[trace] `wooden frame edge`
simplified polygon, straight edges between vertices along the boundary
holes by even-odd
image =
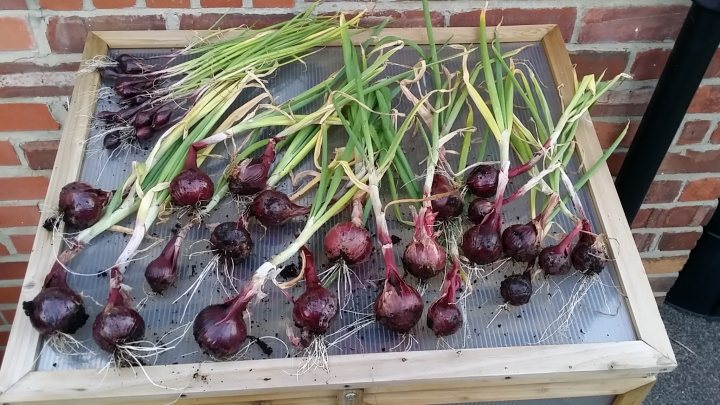
[[[634,240],[629,226],[626,220],[607,165],[603,165],[589,180],[589,189],[594,198],[595,207],[603,225],[603,232],[616,243],[610,243],[608,249],[617,264],[618,278],[626,298],[626,302],[638,338],[643,341],[666,358],[667,365],[674,368],[677,364],[668,336],[656,305],[645,305],[655,299],[638,252],[633,248],[618,251],[617,246],[634,246]],[[545,49],[555,81],[561,85],[558,90],[564,102],[570,101],[574,93],[574,79],[572,65],[564,46],[564,41],[559,29],[555,28],[541,41]],[[581,163],[587,168],[587,162],[595,162],[603,153],[590,118],[587,113],[581,120],[576,139],[581,146],[578,150]],[[600,191],[611,188],[614,192],[602,193]]]
[[[310,392],[327,390],[364,389],[377,393],[384,388],[396,386],[400,374],[407,382],[407,386],[429,387],[433,385],[459,384],[469,386],[494,385],[509,385],[538,382],[584,381],[641,378],[651,376],[666,369],[661,356],[642,341],[626,342],[435,351],[344,355],[330,358],[330,373],[318,370],[299,376],[292,375],[301,360],[294,358],[145,367],[148,376],[159,385],[180,388],[188,400],[197,400],[210,396],[262,399],[268,393]],[[64,379],[57,379],[54,371],[37,371],[29,373],[0,397],[1,402],[35,402],[50,398],[55,402],[112,402],[114,398],[125,401],[173,400],[175,392],[149,384],[145,376],[130,369],[123,369],[113,373],[113,378],[97,379],[97,369],[83,370],[64,370]],[[206,376],[200,380],[192,377],[198,374]]]
[[[94,31],[93,33],[103,40],[111,48],[135,48],[139,49],[158,48],[179,48],[187,46],[194,39],[200,38],[213,31],[202,30],[198,31],[186,30],[177,31],[162,31],[162,35],[158,35],[158,31]],[[501,42],[539,42],[558,26],[552,24],[543,25],[524,25],[491,27],[486,30],[491,39],[496,33]],[[434,27],[435,38],[437,42],[444,42],[451,39],[456,43],[475,43],[477,39],[477,28],[465,27]],[[383,30],[383,34],[391,36],[401,36],[411,40],[418,44],[427,44],[427,39],[424,35],[424,29],[388,28]],[[371,31],[364,29],[350,30],[353,34],[352,41],[356,44],[362,43],[370,37]],[[327,46],[337,46],[340,42],[331,42]],[[233,36],[232,32],[228,32],[228,36]]]
[[[611,405],[641,405],[649,393],[656,382],[656,377],[652,377],[650,381],[643,385],[634,389],[619,395],[615,399]]]
[[[14,320],[5,353],[4,361],[0,370],[0,393],[5,391],[33,369],[40,337],[30,323],[29,318],[22,313],[22,302],[30,300],[39,292],[44,278],[50,269],[59,249],[59,245],[52,240],[52,235],[38,225],[26,274],[23,283],[18,304],[17,314]],[[83,145],[90,127],[91,116],[96,104],[96,98],[87,95],[97,90],[100,80],[98,72],[79,76],[75,85],[66,122],[64,126],[44,203],[45,208],[56,206],[61,187],[69,182],[76,180],[81,167],[58,170],[61,161],[74,161],[81,160],[84,153]],[[108,45],[98,36],[90,32],[84,48],[83,60],[88,60],[97,55],[107,55]],[[52,214],[45,212],[41,214],[40,225]]]

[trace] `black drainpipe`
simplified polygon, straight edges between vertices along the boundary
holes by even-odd
[[[694,0],[686,18],[664,69],[621,168],[616,178],[615,184],[628,222],[633,221],[686,113],[691,101],[720,42],[720,0]]]
[[[694,0],[644,115],[615,182],[616,187],[628,222],[633,221],[686,113],[691,101],[720,42],[720,0]],[[674,306],[710,317],[720,317],[720,208],[716,210],[674,285],[667,294],[666,302]]]

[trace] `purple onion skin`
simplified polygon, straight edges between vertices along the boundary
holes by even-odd
[[[306,290],[299,298],[294,301],[293,310],[293,318],[295,325],[303,331],[312,335],[322,335],[326,333],[333,319],[337,316],[338,308],[338,300],[334,293],[323,287],[317,276],[314,263],[310,252],[306,247],[302,247],[301,252],[304,263],[304,275],[306,283]]]
[[[467,186],[473,194],[479,197],[489,198],[494,196],[497,190],[499,171],[494,166],[486,165],[480,165],[471,171],[466,180],[466,184]]]
[[[118,346],[135,342],[142,340],[145,332],[145,323],[140,314],[129,306],[129,297],[124,296],[125,293],[120,291],[120,287],[112,287],[107,305],[103,309],[101,313],[97,315],[92,326],[92,332],[93,338],[97,345],[103,350],[109,353],[114,353]]]
[[[508,226],[503,232],[501,237],[503,250],[506,255],[519,262],[530,263],[534,263],[540,250],[539,243],[538,228],[533,222],[526,224],[516,224]]]
[[[241,294],[221,304],[210,305],[199,312],[194,321],[193,328],[193,336],[203,352],[217,359],[227,359],[238,353],[247,337],[247,329],[243,318],[243,314],[253,296],[247,288]]]
[[[500,234],[493,226],[487,223],[481,223],[470,228],[464,233],[461,246],[464,256],[473,263],[478,264],[490,264],[500,259],[503,253]]]
[[[443,287],[442,295],[430,306],[427,315],[427,326],[439,337],[450,336],[459,330],[463,324],[463,317],[462,313],[456,304],[455,295],[460,284],[457,276],[459,264],[455,259],[452,271],[447,274]]]
[[[250,254],[254,245],[250,234],[245,228],[241,222],[225,222],[216,226],[211,233],[210,240],[211,246],[221,254],[225,258],[236,260],[241,260],[247,258]]]
[[[179,173],[171,182],[170,187],[170,192],[173,204],[180,207],[187,206],[191,206],[201,204],[206,204],[212,198],[214,190],[214,184],[208,175],[199,169],[195,168],[186,168]]]
[[[113,150],[117,148],[122,144],[123,140],[122,136],[117,132],[112,132],[105,135],[103,139],[103,145],[105,149],[109,150]]]
[[[565,275],[571,270],[571,264],[569,252],[562,250],[558,250],[556,246],[550,246],[543,249],[538,257],[538,263],[546,275]]]
[[[288,196],[281,192],[274,190],[264,190],[257,195],[250,206],[250,211],[252,215],[256,217],[261,224],[267,227],[280,225],[295,217],[308,214],[310,211],[310,207],[303,207],[293,203]]]
[[[110,197],[110,193],[94,188],[87,184],[82,182],[73,182],[64,186],[61,190],[59,200],[59,208],[62,213],[64,221],[69,225],[76,229],[85,229],[93,225],[102,217],[103,209],[108,202]]]
[[[391,271],[385,281],[383,287],[374,304],[374,309],[376,320],[390,330],[400,333],[407,333],[415,326],[422,316],[423,310],[423,302],[418,292],[400,278],[396,271]]]
[[[596,243],[590,245],[582,243],[578,243],[573,249],[571,255],[571,260],[573,265],[577,270],[586,275],[592,275],[599,274],[604,269],[607,262],[607,254],[604,248]]]
[[[492,211],[494,207],[493,203],[489,200],[481,197],[478,197],[471,202],[468,207],[468,218],[472,223],[476,224],[480,224]]]
[[[460,216],[462,213],[464,208],[464,204],[459,192],[447,177],[441,174],[436,174],[433,179],[431,193],[433,195],[441,194],[454,191],[454,193],[444,197],[432,200],[431,203],[432,210],[436,215],[436,219],[439,221],[444,221],[451,218]]]
[[[229,176],[228,181],[229,190],[234,194],[242,196],[255,194],[263,190],[267,187],[267,182],[271,166],[275,159],[275,142],[272,138],[266,146],[262,156],[251,159],[246,159],[234,166]]]
[[[532,285],[529,272],[521,274],[511,275],[502,281],[500,287],[500,293],[505,302],[514,306],[520,306],[528,303],[532,295]]]
[[[146,127],[142,127],[136,130],[135,133],[135,137],[140,140],[147,140],[151,138],[154,133],[153,129],[151,127],[147,126]]]
[[[151,128],[156,130],[163,127],[169,123],[172,116],[173,111],[169,109],[164,108],[160,108],[154,115],[152,119]]]
[[[197,343],[204,352],[217,359],[227,359],[238,353],[247,337],[247,331],[243,316],[243,312],[241,311],[230,313],[230,303],[221,304],[211,305],[200,311],[194,321],[193,330],[193,334]]]
[[[372,251],[372,241],[370,233],[367,229],[352,222],[344,222],[335,225],[326,233],[323,244],[325,254],[332,263],[342,259],[346,264],[351,266],[363,263],[369,258]]]
[[[432,226],[435,220],[436,214],[429,210],[423,208],[415,218],[415,227],[413,239],[407,246],[402,257],[403,268],[412,275],[423,280],[432,278],[444,270],[447,258],[446,251],[436,240]]]
[[[24,313],[28,316],[33,327],[42,335],[47,336],[57,332],[72,334],[85,324],[89,316],[85,310],[82,297],[67,285],[65,272],[61,265],[56,263],[46,278],[41,291],[30,301],[23,302],[22,306]]]
[[[177,281],[177,264],[179,252],[179,241],[180,237],[177,235],[170,239],[159,256],[147,265],[145,272],[145,277],[148,284],[154,292],[159,294],[163,292]]]

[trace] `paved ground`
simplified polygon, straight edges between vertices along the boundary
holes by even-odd
[[[664,321],[679,364],[675,371],[660,375],[656,384],[645,403],[647,405],[673,405],[680,404],[715,405],[720,404],[720,321],[714,322],[707,321],[703,318],[689,314],[666,305],[661,305],[660,311]]]

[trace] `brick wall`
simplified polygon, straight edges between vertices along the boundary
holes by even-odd
[[[265,25],[286,19],[309,4],[301,0],[0,0],[0,350],[4,347],[39,215],[38,210],[46,188],[85,36],[89,30],[206,29],[223,16],[220,26]],[[601,2],[586,0],[550,0],[532,1],[503,0],[490,2],[489,23],[520,24],[555,23],[560,26],[580,74],[599,73],[607,67],[609,74],[632,73],[636,80],[624,82],[594,109],[593,114],[601,142],[606,146],[628,119],[636,128],[689,5],[690,0],[608,0]],[[720,56],[714,60],[637,219],[633,224],[635,239],[644,259],[651,282],[659,298],[669,288],[713,209],[720,190],[720,129],[716,112],[720,109],[720,61]],[[392,26],[422,26],[419,1],[326,1],[317,11],[373,9],[364,22],[370,24],[383,17],[393,17]],[[464,26],[476,24],[481,1],[435,1],[431,4],[434,23],[439,26]],[[630,135],[609,163],[613,172],[618,169],[630,140]]]

